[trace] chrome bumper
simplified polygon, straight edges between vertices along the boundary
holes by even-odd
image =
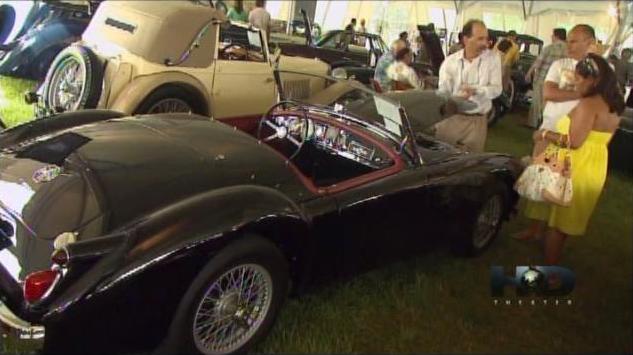
[[[34,325],[23,320],[18,317],[7,307],[0,301],[0,321],[11,328],[16,331],[20,339],[27,339],[32,340],[43,339],[45,335],[45,330],[44,326]]]

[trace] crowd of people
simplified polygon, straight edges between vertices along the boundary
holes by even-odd
[[[542,240],[546,264],[560,263],[563,247],[567,238],[584,234],[606,180],[608,156],[607,145],[619,125],[619,116],[625,108],[624,95],[625,87],[633,78],[633,67],[630,62],[633,50],[629,48],[623,49],[619,57],[611,55],[608,61],[601,56],[603,48],[596,39],[594,28],[586,24],[578,24],[568,32],[562,28],[554,28],[551,37],[551,44],[545,47],[525,75],[525,80],[532,83],[533,95],[526,125],[534,128],[532,158],[552,149],[567,149],[572,163],[573,200],[565,207],[544,202],[526,201],[524,214],[533,221],[530,227],[514,236],[520,240]],[[454,115],[436,124],[433,129],[437,138],[472,152],[484,152],[487,134],[487,114],[491,109],[493,99],[499,96],[508,83],[511,69],[519,59],[519,46],[516,31],[510,31],[491,48],[487,27],[482,20],[468,20],[459,34],[459,42],[450,47],[449,53],[439,68],[438,93],[471,101],[475,105],[471,110]],[[415,39],[414,49],[405,31],[391,45],[390,50],[379,58],[375,68],[374,85],[379,91],[424,89],[424,83],[413,68],[412,63],[424,53],[425,45],[421,37]],[[255,8],[246,14],[242,1],[236,1],[235,6],[228,9],[228,18],[246,22],[270,32],[270,14],[264,9],[264,1],[258,0]],[[364,18],[357,29],[357,19],[351,19],[345,30],[352,33],[367,31]],[[629,94],[629,104],[633,105],[633,100]]]
[[[551,44],[545,47],[524,77],[533,84],[533,97],[527,124],[535,128],[532,158],[549,150],[566,150],[572,166],[570,176],[573,188],[573,197],[568,207],[546,202],[526,201],[524,213],[533,223],[528,228],[514,236],[520,240],[542,240],[544,248],[544,261],[548,264],[560,264],[565,241],[571,236],[583,236],[602,191],[607,175],[608,153],[607,147],[619,123],[625,104],[623,94],[633,75],[632,67],[629,61],[633,53],[631,49],[622,50],[620,58],[612,56],[608,62],[602,55],[603,46],[598,45],[593,27],[586,24],[578,24],[568,33],[562,28],[553,29]],[[487,133],[486,115],[491,108],[492,100],[500,95],[509,78],[510,69],[520,59],[516,32],[511,31],[491,49],[485,22],[478,20],[469,20],[459,35],[460,42],[452,47],[439,69],[438,93],[469,100],[477,105],[472,110],[455,115],[436,124],[434,128],[436,137],[472,152],[480,152],[484,150]],[[391,51],[380,58],[375,73],[375,80],[383,90],[414,88],[422,87],[410,67],[411,53],[406,36],[402,35],[391,45]]]
[[[254,8],[249,11],[245,9],[243,0],[237,0],[233,1],[233,6],[227,6],[223,0],[216,0],[214,6],[224,12],[229,20],[248,23],[256,27],[265,31],[268,40],[270,40],[271,24],[271,16],[265,7],[265,0],[256,0]]]

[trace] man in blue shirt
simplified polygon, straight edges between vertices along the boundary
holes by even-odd
[[[387,69],[395,60],[395,54],[402,49],[406,47],[406,43],[399,39],[392,43],[391,47],[391,51],[383,54],[378,61],[376,65],[375,71],[374,78],[379,84],[383,91],[388,91],[391,87],[391,81],[387,74]]]

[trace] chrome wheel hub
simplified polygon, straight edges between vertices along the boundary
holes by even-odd
[[[244,345],[255,333],[259,328],[269,310],[271,304],[273,288],[272,279],[268,271],[259,265],[255,264],[247,264],[234,267],[223,274],[209,286],[198,306],[194,316],[193,329],[193,339],[198,350],[205,354],[222,354],[234,352]]]
[[[85,72],[80,63],[75,58],[69,58],[60,64],[59,70],[56,71],[52,79],[51,88],[51,103],[53,108],[60,108],[64,111],[72,111],[77,110],[84,90]]]
[[[482,248],[490,241],[496,232],[501,220],[502,201],[500,196],[494,196],[485,202],[481,209],[476,221],[475,232],[473,238],[473,245],[477,248]]]

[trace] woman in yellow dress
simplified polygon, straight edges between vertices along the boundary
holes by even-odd
[[[525,210],[526,217],[546,223],[549,228],[545,235],[544,247],[546,264],[559,264],[565,240],[569,236],[579,236],[584,234],[588,223],[602,191],[607,175],[608,153],[607,146],[620,121],[619,115],[624,109],[624,100],[618,88],[615,74],[604,58],[594,54],[589,54],[576,65],[576,88],[582,95],[580,102],[569,114],[558,121],[556,131],[539,130],[534,133],[534,141],[544,140],[549,143],[548,149],[569,145],[569,155],[571,159],[571,175],[573,190],[573,198],[570,206],[564,207],[549,204],[528,201]]]

